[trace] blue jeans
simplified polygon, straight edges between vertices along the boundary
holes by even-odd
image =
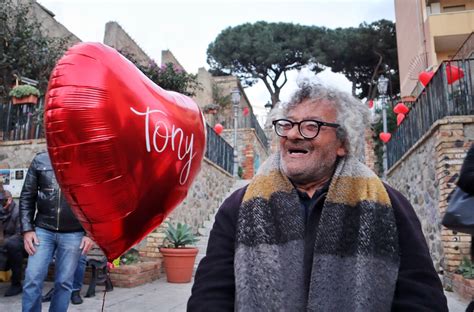
[[[56,251],[54,294],[52,298],[49,311],[54,312],[62,312],[67,311],[71,295],[74,275],[81,253],[80,245],[84,234],[83,232],[62,233],[50,231],[42,228],[37,227],[35,230],[40,243],[36,248],[36,253],[28,258],[28,264],[26,269],[22,300],[22,312],[32,312],[41,311],[41,302],[43,283],[48,271],[48,267]]]
[[[72,291],[80,291],[82,287],[84,278],[85,271],[87,263],[87,256],[85,255],[81,255],[79,262],[74,274],[73,286]]]

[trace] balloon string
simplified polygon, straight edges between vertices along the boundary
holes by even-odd
[[[104,312],[105,303],[105,299],[107,291],[106,289],[104,292],[102,306],[102,310],[100,311]]]

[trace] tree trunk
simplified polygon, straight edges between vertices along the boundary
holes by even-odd
[[[373,73],[371,78],[371,82],[375,80],[375,77],[378,73],[379,68],[382,63],[383,58],[382,54],[378,53],[377,51],[373,51],[378,57],[379,55],[379,60],[375,67],[374,68]],[[368,93],[368,97],[372,99],[375,95],[375,90],[373,90],[373,86],[372,83],[371,83],[369,89]]]

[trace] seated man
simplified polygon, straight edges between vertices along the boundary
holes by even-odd
[[[13,200],[11,193],[8,191],[0,192],[0,221],[3,225],[3,232],[4,240],[1,246],[6,249],[7,257],[7,267],[12,268],[11,286],[6,290],[5,297],[19,295],[22,291],[22,287],[21,280],[23,259],[25,255],[23,244],[23,240],[20,229],[19,208]]]

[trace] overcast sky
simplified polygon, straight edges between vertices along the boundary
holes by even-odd
[[[106,23],[110,21],[117,21],[151,58],[161,63],[161,51],[169,49],[189,73],[196,73],[199,67],[210,68],[206,62],[206,48],[224,28],[248,22],[254,22],[262,20],[270,22],[290,22],[305,25],[314,25],[332,28],[356,26],[365,21],[369,23],[383,18],[394,21],[394,0],[308,0],[304,1],[252,0],[209,0],[205,1],[193,0],[128,0],[37,0],[55,14],[55,18],[83,41],[93,41],[102,42]],[[271,98],[262,83],[245,91],[246,92],[257,114],[263,114],[263,105]],[[324,77],[338,84],[350,91],[350,85],[344,78],[324,73]],[[284,100],[295,84],[290,83],[283,88],[282,96]],[[289,77],[294,80],[295,74]]]

